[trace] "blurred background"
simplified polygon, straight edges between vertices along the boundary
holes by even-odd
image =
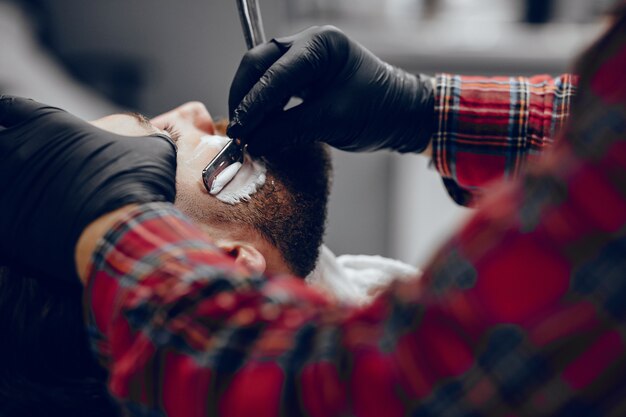
[[[228,116],[227,101],[229,85],[245,48],[235,0],[0,0],[0,93],[18,94],[59,106],[89,120],[122,110],[134,110],[153,116],[193,99],[203,101],[214,117]],[[334,24],[388,62],[413,72],[500,75],[558,74],[567,71],[572,60],[602,30],[602,13],[612,0],[259,0],[268,38],[294,33],[311,25]],[[458,207],[447,197],[440,179],[424,157],[382,153],[353,155],[338,151],[333,153],[335,172],[326,243],[336,253],[367,253],[393,257],[421,266],[470,211]]]

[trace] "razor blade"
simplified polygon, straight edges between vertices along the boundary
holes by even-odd
[[[221,150],[208,164],[202,171],[202,177],[203,183],[208,193],[211,193],[214,181],[224,170],[236,162],[243,163],[244,159],[244,154],[245,148],[239,139],[231,139]]]
[[[202,179],[205,187],[210,195],[214,183],[217,177],[226,169],[233,164],[238,162],[243,164],[245,147],[239,139],[231,139],[205,168],[202,173]],[[236,0],[237,6],[247,48],[250,49],[260,44],[265,42],[265,37],[258,0]],[[226,183],[231,180],[227,178]]]
[[[239,139],[231,139],[202,171],[202,181],[208,193],[213,194],[211,191],[217,177],[226,169],[235,163],[243,163],[245,147]],[[236,0],[240,18],[244,37],[246,41],[246,46],[250,49],[266,41],[258,0]],[[235,176],[233,175],[230,179],[226,179],[224,186]]]

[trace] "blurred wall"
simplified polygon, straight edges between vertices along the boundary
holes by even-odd
[[[104,54],[133,57],[145,68],[147,79],[139,101],[140,109],[150,115],[161,112],[189,100],[202,100],[215,116],[227,116],[227,98],[229,85],[240,58],[245,51],[245,47],[234,0],[188,0],[184,1],[162,0],[118,0],[96,1],[68,0],[48,0],[49,6],[54,23],[54,40],[65,55]],[[262,5],[267,35],[271,37],[278,33],[279,22],[283,22],[285,18],[279,0],[263,0]]]

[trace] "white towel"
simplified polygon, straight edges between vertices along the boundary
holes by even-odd
[[[323,244],[316,268],[305,280],[309,284],[328,293],[340,301],[350,304],[362,305],[367,303],[371,300],[378,290],[383,288],[395,279],[405,280],[418,278],[421,274],[418,268],[411,266],[400,261],[377,256],[361,255],[342,255],[337,257]]]

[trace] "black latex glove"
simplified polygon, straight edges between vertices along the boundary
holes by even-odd
[[[158,201],[173,201],[175,196],[176,151],[174,144],[162,137],[147,137],[129,138],[104,131],[83,121],[60,109],[26,99],[0,95],[0,259],[6,264],[27,269],[29,273],[78,282],[74,258],[76,243],[83,229],[98,217],[128,204]]]
[[[227,134],[248,143],[251,152],[257,153],[313,141],[322,141],[343,150],[362,151],[387,148],[403,152],[422,152],[430,142],[434,113],[434,93],[430,77],[409,74],[382,61],[335,27],[312,27],[293,36],[273,40],[250,50],[243,58],[232,83],[229,96],[230,122]],[[304,96],[304,104],[286,111],[282,110],[290,96]]]

